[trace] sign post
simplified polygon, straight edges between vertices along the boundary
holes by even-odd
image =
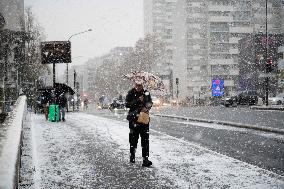
[[[177,87],[176,96],[178,100],[179,92],[178,86],[179,84],[179,78],[176,78],[176,85]]]
[[[53,64],[53,87],[55,87],[55,79],[56,81],[55,74],[55,64],[58,63],[71,63],[71,45],[70,41],[47,41],[41,43],[41,58],[42,64]]]
[[[215,97],[220,97],[224,96],[224,80],[220,79],[213,79],[212,82],[212,96]]]

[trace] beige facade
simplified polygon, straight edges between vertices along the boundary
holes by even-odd
[[[172,85],[173,81],[172,74],[172,69],[173,47],[174,49],[173,40],[173,20],[176,8],[176,0],[144,0],[144,34],[145,36],[149,34],[157,36],[160,40],[164,42],[166,50],[166,55],[158,61],[155,67],[152,67],[152,72],[157,73],[162,79],[166,87],[166,91],[172,92]]]
[[[186,76],[184,83],[180,83],[179,90],[181,99],[189,98],[193,100],[196,99],[202,99],[206,100],[211,98],[211,79],[225,79],[225,91],[226,95],[232,95],[238,92],[238,79],[239,75],[238,62],[238,40],[244,37],[248,34],[253,33],[265,32],[265,0],[245,0],[239,1],[229,0],[178,0],[174,23],[173,31],[175,49],[173,55],[173,78],[181,77],[180,75]],[[281,33],[283,30],[281,15],[283,12],[283,5],[280,0],[268,0],[268,29],[269,33]],[[174,94],[177,89],[174,85]],[[181,74],[182,69],[186,74]]]

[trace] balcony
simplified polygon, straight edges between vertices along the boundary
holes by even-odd
[[[228,75],[239,75],[239,70],[237,69],[234,69],[230,70]]]
[[[230,49],[229,52],[229,54],[239,54],[239,50],[237,49]]]
[[[229,32],[229,28],[210,28],[210,32]]]
[[[278,69],[280,70],[284,70],[284,60],[283,59],[279,59],[281,60],[278,60]]]
[[[234,59],[211,59],[209,63],[211,65],[230,65],[234,64]]]
[[[229,32],[232,33],[253,33],[253,28],[251,27],[230,27]]]
[[[214,12],[218,11],[223,12],[229,11],[233,11],[233,7],[232,6],[218,5],[209,5],[208,9],[210,10],[208,11],[214,11]]]
[[[233,37],[231,38],[229,38],[229,43],[232,44],[238,44],[238,41],[242,38]]]
[[[223,55],[229,54],[229,51],[210,51],[209,54],[216,55],[220,54]]]
[[[235,85],[234,86],[234,81],[232,80],[224,80],[224,85],[228,87],[234,87]]]
[[[211,16],[209,19],[210,22],[232,22],[233,21],[232,17],[228,16]]]
[[[284,46],[279,46],[278,49],[278,53],[284,53]]]

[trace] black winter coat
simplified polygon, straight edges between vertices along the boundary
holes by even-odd
[[[137,92],[135,88],[132,88],[128,93],[126,97],[126,107],[131,109],[128,111],[131,112],[137,110],[139,114],[141,110],[144,107],[148,109],[150,109],[152,106],[152,101],[150,93],[146,90],[142,90],[141,92]],[[142,102],[139,98],[141,96],[143,95],[144,99]]]
[[[59,96],[56,98],[56,104],[60,105],[58,106],[61,107],[65,108],[67,103],[67,99],[66,98],[63,94]]]

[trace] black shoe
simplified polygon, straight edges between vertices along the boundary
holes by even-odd
[[[135,156],[131,155],[130,158],[130,163],[135,163]]]
[[[62,119],[57,120],[60,122],[61,120]]]
[[[65,122],[65,118],[62,118],[62,121]]]
[[[152,165],[152,162],[150,160],[146,159],[144,159],[143,162],[142,166],[144,167],[148,167]]]

